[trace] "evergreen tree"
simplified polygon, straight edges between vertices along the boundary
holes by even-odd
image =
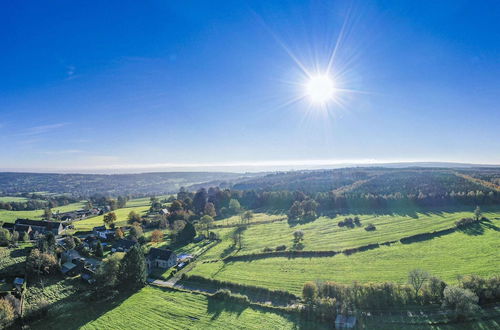
[[[136,244],[126,253],[121,263],[120,270],[120,280],[121,284],[130,289],[135,290],[139,289],[146,284],[147,272],[147,267],[145,258],[140,246]]]
[[[196,236],[196,231],[194,227],[190,222],[186,222],[184,228],[179,232],[178,237],[178,241],[183,243],[192,241]]]
[[[98,257],[102,258],[104,255],[104,253],[102,245],[100,241],[98,241],[95,248],[94,254]]]

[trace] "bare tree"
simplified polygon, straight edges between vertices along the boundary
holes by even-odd
[[[411,284],[415,291],[415,297],[417,298],[420,290],[424,283],[428,280],[429,276],[429,274],[423,270],[419,269],[415,269],[411,271],[410,271],[408,276],[408,280],[410,284]]]

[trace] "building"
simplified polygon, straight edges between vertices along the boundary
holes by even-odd
[[[31,220],[27,219],[16,219],[14,226],[14,230],[20,232],[18,233],[27,232],[31,236],[38,234],[45,234],[51,231],[55,235],[61,235],[64,230],[64,226],[59,222]]]
[[[124,239],[120,239],[115,242],[111,250],[113,252],[128,252],[134,245],[138,244],[137,242],[130,240]]]
[[[174,251],[156,248],[151,248],[148,254],[146,259],[149,269],[154,268],[162,268],[167,269],[176,265],[177,260],[177,256]]]
[[[104,240],[113,239],[115,235],[115,231],[113,230],[109,230],[104,226],[93,227],[93,234],[97,237]]]
[[[356,317],[352,316],[348,316],[338,315],[336,318],[335,323],[335,327],[336,329],[349,328],[354,328],[356,324]]]

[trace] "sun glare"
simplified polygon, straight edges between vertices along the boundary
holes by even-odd
[[[310,78],[306,85],[306,93],[309,97],[312,102],[318,104],[325,104],[332,99],[335,91],[334,83],[330,77],[325,75],[315,76]]]

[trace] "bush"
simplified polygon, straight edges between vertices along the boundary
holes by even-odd
[[[366,231],[374,231],[376,230],[376,226],[370,223],[371,224],[368,224],[365,228]]]
[[[272,252],[273,250],[273,249],[269,247],[265,247],[263,250],[263,252]]]
[[[246,305],[250,304],[250,302],[249,298],[245,295],[237,294],[233,294],[230,290],[226,289],[218,289],[212,296],[213,298],[224,301],[229,302],[240,303],[238,304]]]
[[[309,301],[314,301],[316,298],[318,294],[318,289],[317,285],[313,282],[309,281],[309,282],[304,283],[302,292],[302,296],[304,300]]]
[[[472,291],[458,287],[452,286],[447,286],[444,291],[443,307],[447,308],[452,309],[455,315],[456,319],[462,320],[477,311],[480,307],[477,305],[479,298]]]
[[[282,251],[286,250],[287,246],[285,245],[280,245],[276,247],[275,250],[278,251]]]
[[[353,218],[347,217],[349,218],[345,218],[343,221],[339,221],[338,225],[339,227],[343,227],[345,226],[350,228],[354,228],[355,224],[355,220]],[[359,219],[358,217],[358,221],[359,223]]]
[[[458,228],[466,226],[471,224],[476,223],[476,220],[475,220],[471,218],[463,218],[455,222],[455,226]]]

